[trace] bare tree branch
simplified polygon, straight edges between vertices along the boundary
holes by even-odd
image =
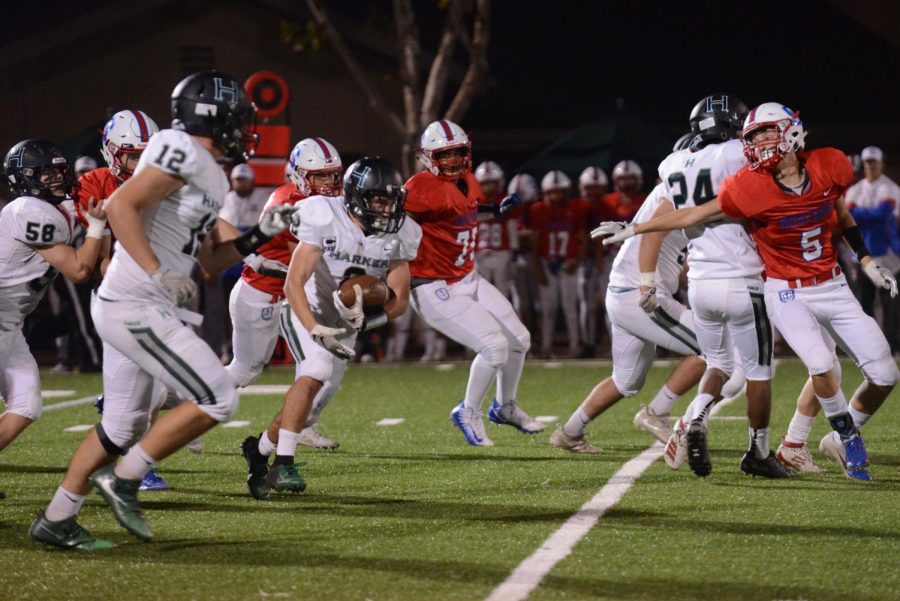
[[[376,113],[383,116],[389,124],[401,137],[405,137],[406,129],[403,122],[397,114],[391,109],[375,86],[371,82],[343,39],[333,26],[323,8],[319,6],[317,0],[307,0],[307,4],[316,24],[321,30],[323,34],[329,41],[357,83],[362,88],[368,99],[370,105]]]
[[[423,95],[423,101],[419,115],[419,127],[425,127],[438,117],[438,111],[444,96],[454,49],[457,40],[463,5],[463,0],[451,0],[444,31],[434,60],[432,64]]]
[[[488,71],[487,50],[490,34],[490,0],[476,0],[476,12],[472,39],[470,47],[470,61],[468,70],[446,114],[446,118],[452,120],[458,120],[467,110],[476,93],[481,89],[484,80]]]
[[[396,26],[401,55],[401,72],[403,80],[404,120],[405,133],[402,152],[403,162],[401,168],[406,175],[414,171],[413,159],[418,128],[417,116],[422,103],[420,73],[421,73],[419,33],[415,17],[410,0],[394,0],[394,9]]]

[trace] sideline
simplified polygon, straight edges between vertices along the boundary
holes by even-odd
[[[594,497],[586,503],[558,529],[545,540],[538,549],[527,558],[487,597],[485,601],[523,601],[535,589],[554,566],[570,554],[575,545],[582,539],[599,520],[606,511],[620,501],[623,496],[650,465],[663,454],[664,447],[663,443],[656,442],[640,454],[627,462],[610,479]]]

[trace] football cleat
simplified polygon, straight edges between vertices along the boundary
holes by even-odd
[[[265,480],[266,486],[270,489],[280,492],[285,492],[302,493],[306,488],[306,483],[298,471],[296,464],[273,464],[269,470]]]
[[[812,456],[806,443],[791,443],[783,439],[781,444],[776,451],[776,459],[785,466],[799,472],[816,473],[821,473],[827,470],[815,464]]]
[[[755,451],[751,449],[746,452],[740,463],[740,467],[741,471],[748,475],[758,476],[775,479],[795,477],[794,473],[776,459],[774,452],[770,451],[768,456],[764,459],[760,459],[756,457]]]
[[[117,520],[125,529],[138,538],[145,541],[150,541],[153,535],[143,515],[136,496],[141,482],[137,480],[127,480],[117,477],[114,473],[114,466],[110,464],[99,469],[90,476],[90,482],[111,508]]]
[[[483,421],[482,414],[478,411],[464,406],[464,401],[462,401],[450,412],[450,419],[453,424],[461,430],[466,440],[470,445],[477,446],[491,447],[495,444],[487,437]]]
[[[597,454],[602,453],[602,449],[587,442],[583,434],[577,437],[573,437],[566,434],[561,427],[553,432],[550,438],[550,445],[556,448],[564,449],[574,453],[593,454]]]
[[[865,481],[872,480],[865,467],[869,461],[859,433],[845,441],[837,432],[833,431],[825,435],[820,442],[819,449],[827,458],[839,463],[847,477]],[[848,461],[847,456],[855,457],[858,462],[864,457],[865,463],[861,464]]]
[[[261,500],[267,500],[269,495],[267,484],[267,476],[269,471],[268,458],[260,454],[258,450],[259,438],[254,436],[249,436],[242,442],[241,447],[242,455],[247,463],[248,469],[247,484],[249,492],[254,499]]]
[[[708,452],[707,427],[699,418],[691,422],[686,431],[687,459],[692,472],[699,477],[706,477],[711,473],[712,469],[711,459]]]
[[[311,448],[332,450],[340,447],[338,442],[324,436],[313,426],[309,426],[302,429],[299,433],[298,444]]]
[[[686,428],[683,419],[679,419],[676,425],[666,443],[664,454],[664,459],[668,467],[672,469],[679,469],[687,457]]]
[[[200,436],[187,443],[184,447],[190,452],[196,454],[201,454],[203,451],[203,444]]]
[[[139,491],[147,491],[170,490],[171,487],[166,480],[157,474],[154,470],[150,470],[144,477],[141,482],[139,489]]]
[[[88,531],[77,523],[75,516],[56,522],[46,519],[44,513],[40,512],[31,525],[28,532],[29,537],[33,542],[69,550],[69,549],[88,551],[112,548],[116,546],[113,542],[99,539],[94,539]]]
[[[535,434],[544,430],[545,425],[530,416],[526,413],[514,402],[503,404],[499,403],[495,397],[488,412],[488,419],[493,423],[499,425],[509,425],[514,427],[525,434]]]
[[[672,432],[668,414],[662,415],[656,415],[650,412],[646,405],[641,405],[641,409],[634,417],[633,422],[636,427],[654,436],[656,439],[665,444],[667,443]]]

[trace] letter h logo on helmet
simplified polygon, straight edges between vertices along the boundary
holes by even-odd
[[[225,101],[225,97],[227,94],[229,103],[236,103],[238,100],[237,82],[231,81],[226,85],[222,78],[218,77],[214,77],[214,98],[218,101]]]
[[[17,153],[9,157],[9,168],[17,168],[19,169],[23,167],[23,162],[25,150],[25,146],[22,146]]]
[[[706,112],[712,112],[716,110],[727,112],[728,110],[728,95],[722,95],[720,96],[709,96],[706,100]]]

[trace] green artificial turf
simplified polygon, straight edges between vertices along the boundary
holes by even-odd
[[[158,466],[175,490],[140,494],[155,540],[144,544],[126,535],[97,494],[88,498],[78,520],[96,536],[120,543],[116,549],[92,553],[49,551],[26,540],[28,524],[50,499],[82,434],[62,432],[68,426],[94,423],[98,417],[91,404],[50,411],[0,455],[0,487],[9,497],[0,503],[0,600],[25,599],[231,599],[425,600],[483,599],[605,484],[623,464],[654,442],[630,423],[641,402],[649,402],[671,368],[654,367],[640,396],[624,400],[589,426],[588,438],[606,450],[598,456],[575,455],[549,447],[547,440],[556,423],[534,437],[488,425],[495,448],[470,448],[446,418],[464,390],[468,365],[461,362],[445,372],[430,366],[353,365],[333,403],[323,412],[321,431],[342,443],[337,452],[298,449],[308,487],[305,495],[272,495],[270,502],[253,501],[246,492],[246,468],[238,447],[242,439],[263,429],[280,405],[280,395],[243,395],[235,420],[249,420],[252,425],[233,429],[217,428],[206,435],[201,456],[180,451]],[[675,473],[659,459],[531,594],[529,599],[879,600],[900,599],[897,572],[900,560],[900,413],[893,397],[863,430],[873,461],[873,483],[849,482],[832,462],[827,473],[789,481],[769,481],[743,476],[737,465],[748,442],[744,420],[713,420],[709,429],[714,472],[705,481],[693,477],[686,465]],[[520,390],[521,405],[532,415],[558,415],[563,422],[610,367],[584,363],[549,369],[542,363],[528,363]],[[805,372],[798,363],[782,363],[775,380],[771,443],[774,450],[789,421]],[[71,397],[47,399],[47,405],[100,392],[100,376],[42,375],[44,389],[72,389]],[[289,384],[294,370],[268,370],[256,384]],[[846,363],[844,389],[848,394],[859,384],[858,370]],[[820,417],[809,440],[818,461],[817,443],[829,428]],[[741,416],[743,400],[724,408],[720,416]],[[406,419],[401,425],[380,427],[375,422],[387,417]]]

